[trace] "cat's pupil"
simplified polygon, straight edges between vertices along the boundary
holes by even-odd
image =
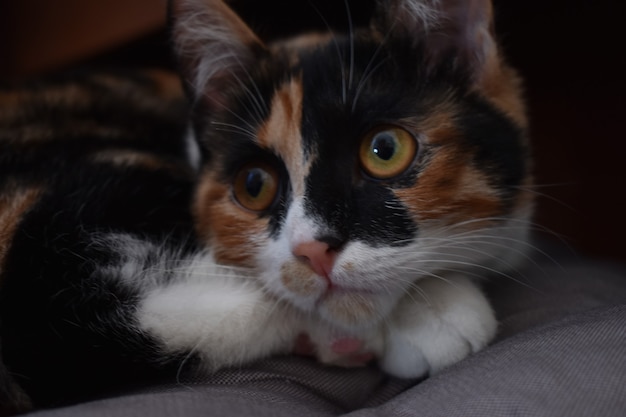
[[[254,198],[258,197],[262,190],[266,177],[265,179],[266,174],[263,170],[256,168],[249,170],[246,180],[246,190],[249,195]]]
[[[377,135],[372,142],[372,150],[381,160],[388,161],[392,159],[396,152],[396,140],[391,134],[383,132]]]

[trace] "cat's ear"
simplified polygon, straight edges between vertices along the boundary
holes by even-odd
[[[426,51],[435,60],[454,55],[458,64],[468,69],[474,77],[480,79],[497,64],[498,54],[493,25],[493,13],[491,0],[379,0],[380,14],[383,18],[381,23],[385,32],[390,34],[420,41],[425,45]]]
[[[251,29],[221,0],[170,0],[170,17],[174,43],[181,73],[186,82],[186,87],[194,99],[202,101],[211,109],[219,111],[225,104],[225,93],[240,80],[245,72],[245,67],[253,62],[258,52],[265,49],[262,43]]]

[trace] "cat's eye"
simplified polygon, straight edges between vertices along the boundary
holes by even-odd
[[[415,159],[417,153],[418,147],[417,141],[413,135],[404,129],[393,126],[383,126],[372,131],[365,136],[361,144],[359,157],[362,168],[367,174],[376,179],[389,179],[398,176],[407,170],[412,164]]]
[[[278,193],[279,185],[277,171],[270,166],[265,164],[250,164],[245,166],[237,173],[233,186],[233,194],[238,203],[246,209],[253,211],[260,212],[268,209],[273,203]]]

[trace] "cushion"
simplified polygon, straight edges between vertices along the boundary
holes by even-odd
[[[271,358],[239,369],[227,369],[205,377],[182,375],[175,381],[161,381],[104,398],[67,407],[31,413],[27,416],[58,417],[211,416],[327,416],[348,415],[352,417],[395,416],[557,416],[623,416],[626,410],[626,266],[585,259],[560,248],[538,249],[528,266],[511,278],[493,279],[485,285],[500,320],[499,336],[488,348],[425,380],[403,380],[386,376],[373,366],[350,369],[343,369],[321,365],[308,358],[296,357]]]

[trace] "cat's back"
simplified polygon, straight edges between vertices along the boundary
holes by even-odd
[[[29,392],[29,380],[52,378],[47,386],[58,386],[53,381],[59,374],[74,375],[66,380],[85,381],[89,374],[100,374],[102,379],[90,385],[106,385],[107,375],[115,380],[120,372],[137,372],[137,358],[151,349],[151,341],[132,328],[132,318],[123,319],[133,312],[136,294],[116,282],[103,279],[107,267],[122,253],[133,251],[118,236],[130,236],[157,243],[167,239],[185,241],[192,233],[192,222],[189,210],[199,155],[187,131],[187,104],[177,77],[158,72],[92,72],[59,77],[18,86],[0,86],[0,339],[2,358],[0,365],[0,403],[10,381],[3,366],[13,375],[26,375],[18,383]],[[124,349],[131,351],[119,362],[129,366],[111,366],[111,358],[118,358]],[[55,393],[34,392],[36,397],[52,399]],[[61,364],[74,361],[71,369]],[[78,392],[82,387],[78,385],[71,390]]]
[[[193,152],[183,135],[186,128],[187,105],[177,76],[163,71],[130,71],[79,72],[54,76],[46,79],[10,85],[0,85],[0,168],[3,174],[0,180],[4,182],[15,177],[34,180],[51,179],[51,170],[67,167],[78,162],[100,164],[156,166],[183,168]]]
[[[143,194],[143,202],[149,196],[151,184],[160,183],[152,192],[155,198],[167,189],[168,183],[182,185],[192,181],[198,155],[186,133],[187,106],[176,76],[154,71],[150,72],[95,72],[66,75],[16,86],[0,86],[0,247],[6,252],[15,229],[25,213],[36,207],[56,210],[61,214],[73,211],[77,220],[83,223],[107,221],[122,204],[126,219],[130,202]],[[138,212],[135,221],[144,215]],[[88,208],[90,202],[98,204]]]

